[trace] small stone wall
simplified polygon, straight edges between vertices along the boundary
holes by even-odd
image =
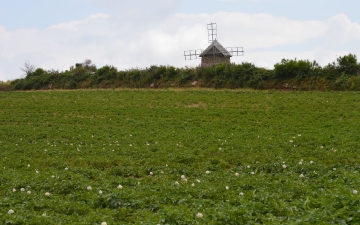
[[[225,63],[230,63],[230,57],[208,55],[209,56],[203,56],[201,60],[201,66],[210,66],[214,64]]]

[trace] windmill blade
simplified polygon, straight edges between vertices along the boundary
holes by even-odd
[[[185,60],[189,60],[198,59],[203,50],[190,50],[188,51],[184,51],[184,54]]]
[[[211,24],[207,24],[208,34],[208,42],[211,43],[215,40],[217,40],[217,24],[215,23],[209,23]]]
[[[243,47],[226,47],[226,50],[233,56],[244,56],[244,52]]]

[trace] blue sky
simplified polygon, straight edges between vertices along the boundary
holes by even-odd
[[[183,3],[180,10],[185,13],[214,13],[220,10],[229,12],[238,11],[236,12],[257,13],[265,13],[278,16],[285,17],[296,20],[322,20],[327,19],[337,14],[344,13],[353,21],[359,22],[360,18],[358,11],[358,7],[360,4],[355,0],[280,0],[225,0],[221,1],[217,0],[199,0],[191,1],[183,1]]]
[[[358,11],[360,6],[360,2],[353,0],[257,0],[185,0],[183,1],[174,1],[175,7],[170,11],[174,12],[199,14],[200,13],[215,13],[219,11],[231,12],[260,13],[265,13],[297,20],[324,20],[341,13],[346,14],[349,19],[354,22],[360,22],[360,15]],[[0,4],[0,23],[10,30],[28,27],[45,28],[51,25],[71,20],[80,20],[91,14],[101,12],[110,14],[115,11],[106,4],[97,3],[96,1],[74,0],[19,0],[15,1],[2,1]]]
[[[247,61],[259,66],[270,68],[283,58],[292,58],[316,60],[322,65],[335,61],[338,56],[350,53],[360,54],[360,15],[358,11],[360,2],[353,0],[184,0],[38,0],[27,0],[7,1],[0,1],[0,81],[23,77],[20,67],[27,61],[44,69],[66,70],[73,64],[89,58],[99,67],[108,64],[116,66],[120,69],[143,68],[153,65],[196,66],[200,61],[184,61],[183,50],[204,49],[208,46],[206,24],[212,22],[218,23],[218,40],[226,47],[240,46],[245,48],[245,57],[233,57],[232,61],[236,63]]]

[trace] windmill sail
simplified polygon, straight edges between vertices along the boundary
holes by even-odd
[[[227,52],[228,52],[233,56],[244,56],[244,52],[243,47],[226,47]]]
[[[184,54],[185,60],[189,60],[198,59],[201,54],[202,54],[202,50],[190,50],[188,51],[184,51]]]
[[[209,23],[211,24],[207,24],[208,34],[208,42],[211,43],[216,40],[217,40],[217,24],[215,23]]]

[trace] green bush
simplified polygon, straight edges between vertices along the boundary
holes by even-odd
[[[308,60],[299,60],[299,62],[296,58],[295,60],[282,59],[281,63],[279,63],[275,64],[274,68],[274,74],[276,78],[283,79],[294,78],[301,79],[307,77],[318,76],[322,75],[322,69],[316,61],[311,62]]]
[[[201,80],[203,85],[206,87],[209,87],[213,85],[214,78],[215,76],[215,72],[213,67],[197,67],[196,70],[196,75],[195,79],[197,80]],[[180,73],[182,70],[183,69],[180,69]]]
[[[246,62],[242,62],[244,63],[237,65],[233,65],[232,74],[234,75],[232,75],[236,85],[236,87],[243,87],[247,85],[246,83],[254,76],[256,68],[254,64]]]
[[[186,69],[182,69],[179,75],[179,78],[178,79],[179,85],[183,86],[184,85],[191,80],[192,80],[196,77],[195,73],[196,75],[196,70],[192,68],[184,68]]]
[[[46,72],[46,71],[41,68],[37,68],[34,72],[29,72],[26,77],[27,78],[29,78],[37,76],[41,76],[47,73]]]
[[[344,73],[345,74],[353,75],[357,75],[359,71],[359,66],[357,63],[357,58],[355,54],[349,54],[347,55],[338,57],[337,60],[337,72],[340,74]]]
[[[128,70],[118,71],[115,67],[107,65],[98,69],[88,60],[80,66],[61,72],[53,70],[46,71],[41,68],[29,71],[24,79],[18,79],[10,82],[6,85],[2,84],[0,90],[62,89],[87,88],[110,88],[125,87],[132,88],[165,87],[190,87],[194,81],[198,82],[199,86],[203,87],[218,88],[238,88],[271,89],[314,90],[358,90],[359,85],[356,77],[360,75],[360,64],[358,64],[356,55],[352,54],[348,54],[337,58],[336,61],[322,67],[315,61],[291,59],[282,59],[281,62],[275,64],[273,69],[260,68],[249,62],[244,62],[240,64],[223,63],[204,67],[194,67],[176,68],[172,66],[157,65],[153,65],[148,68],[142,69],[137,68]]]
[[[178,69],[174,68],[176,67],[170,66],[168,66],[166,71],[164,77],[163,77],[165,81],[169,81],[169,80],[173,79],[179,74]]]
[[[333,89],[338,90],[346,90],[349,86],[349,75],[348,75],[343,72],[335,81],[334,86],[335,88]]]
[[[116,78],[117,73],[117,69],[116,68],[112,66],[107,65],[103,67],[98,69],[95,73],[95,74],[97,81],[98,84],[106,80],[110,80]]]

